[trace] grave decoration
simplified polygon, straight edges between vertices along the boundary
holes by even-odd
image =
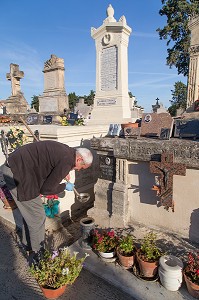
[[[108,180],[114,182],[115,182],[116,178],[116,161],[115,157],[107,155],[108,156],[102,155],[99,156],[99,160],[100,176],[98,176],[102,179]]]
[[[111,124],[110,123],[109,128],[107,135],[109,137],[120,136],[122,135],[122,131],[121,124]]]
[[[166,139],[170,139],[172,133],[173,125],[173,119],[170,115],[169,113],[145,113],[147,114],[143,114],[141,126],[141,131],[140,135],[143,136],[153,138]]]
[[[175,120],[175,124],[174,137],[185,138],[190,138],[195,140],[195,139],[199,138],[199,121],[198,119],[186,120],[181,119],[179,120]]]
[[[160,199],[161,205],[165,207],[168,211],[171,207],[173,212],[174,212],[173,189],[173,175],[178,175],[185,176],[186,174],[186,168],[185,164],[178,163],[174,163],[174,158],[173,153],[167,152],[168,151],[163,151],[161,155],[161,161],[150,161],[150,172],[153,173],[158,174],[158,181],[156,175],[156,182],[152,189],[157,191],[157,196],[161,198]]]
[[[47,116],[43,116],[43,124],[52,124],[52,115],[45,115]]]
[[[37,114],[29,114],[27,117],[26,122],[29,126],[30,125],[38,124],[39,119],[39,115]]]

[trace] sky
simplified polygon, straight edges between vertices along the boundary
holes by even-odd
[[[20,81],[21,89],[27,101],[31,103],[33,95],[42,95],[44,90],[44,76],[43,72],[44,62],[50,58],[52,54],[64,59],[65,71],[65,88],[67,94],[74,92],[79,96],[88,95],[91,90],[95,91],[96,65],[96,55],[95,42],[91,36],[91,27],[99,28],[103,23],[103,21],[107,16],[105,12],[110,3],[115,11],[114,16],[117,22],[122,15],[126,16],[127,24],[133,29],[129,39],[128,56],[128,82],[129,90],[136,98],[138,105],[144,107],[144,112],[151,112],[152,107],[158,97],[165,108],[169,107],[175,82],[180,81],[186,84],[187,78],[178,74],[176,67],[170,68],[166,64],[167,48],[166,41],[160,40],[156,28],[163,28],[166,24],[166,18],[159,15],[159,11],[162,6],[161,0],[78,0],[74,1],[64,0],[36,0],[32,1],[24,0],[0,0],[0,100],[7,99],[11,94],[11,82],[6,79],[6,73],[10,73],[10,63],[18,64],[20,70],[24,72],[24,78]]]

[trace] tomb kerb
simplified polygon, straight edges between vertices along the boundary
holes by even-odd
[[[64,109],[68,109],[69,108],[68,103],[68,98],[65,90],[64,77],[64,70],[65,72],[64,63],[64,59],[60,58],[59,58],[55,55],[51,55],[51,58],[44,63],[44,71],[43,69],[44,77],[44,90],[43,95],[39,97],[39,112],[42,113],[63,113]]]
[[[125,121],[131,121],[130,99],[128,92],[128,49],[129,37],[131,33],[131,28],[127,25],[125,16],[121,17],[117,23],[114,17],[114,11],[111,5],[107,9],[107,17],[99,28],[91,28],[91,37],[95,40],[96,50],[96,92],[94,102],[94,106],[91,117],[91,123],[98,124],[122,123]]]
[[[187,108],[193,108],[194,106],[194,102],[199,99],[199,16],[194,16],[190,18],[188,25],[191,32],[191,41],[189,50],[190,56],[189,68],[188,83],[187,104]]]
[[[19,65],[11,63],[10,66],[10,73],[7,73],[6,76],[7,80],[11,81],[11,88],[12,92],[10,97],[4,101],[4,105],[5,103],[7,113],[13,114],[18,113],[27,113],[28,104],[21,91],[20,82],[20,78],[21,80],[24,76],[24,72],[19,70]]]

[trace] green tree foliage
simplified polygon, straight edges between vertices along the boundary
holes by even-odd
[[[31,104],[31,108],[34,108],[38,113],[39,111],[39,96],[33,95],[34,96],[30,98],[32,98]]]
[[[84,102],[88,105],[90,106],[93,105],[94,101],[95,93],[95,91],[91,90],[89,95],[88,96],[84,96],[84,100],[86,100]]]
[[[174,90],[171,90],[172,94],[172,100],[170,100],[171,104],[172,104],[168,109],[169,113],[173,116],[177,115],[176,114],[177,109],[181,108],[185,110],[186,108],[187,90],[187,86],[183,83],[180,81],[179,81],[174,84]]]
[[[166,59],[167,63],[170,67],[174,66],[178,69],[178,74],[182,74],[186,77],[188,75],[189,59],[189,52],[188,52],[190,44],[190,31],[188,27],[188,20],[191,15],[199,13],[199,4],[198,0],[162,0],[163,5],[159,12],[161,16],[167,16],[167,24],[162,29],[158,28],[159,35],[160,39],[167,40],[167,46],[171,46],[167,50],[168,55]]]
[[[76,95],[74,91],[73,93],[69,93],[68,95],[69,107],[71,109],[73,109],[78,101],[79,97],[79,96]]]

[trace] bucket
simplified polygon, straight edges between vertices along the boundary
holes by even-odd
[[[159,261],[159,269],[158,271],[159,275],[161,284],[168,290],[171,291],[176,291],[181,287],[182,281],[182,273],[183,265],[182,261],[178,258],[172,255],[165,255],[161,257]]]

